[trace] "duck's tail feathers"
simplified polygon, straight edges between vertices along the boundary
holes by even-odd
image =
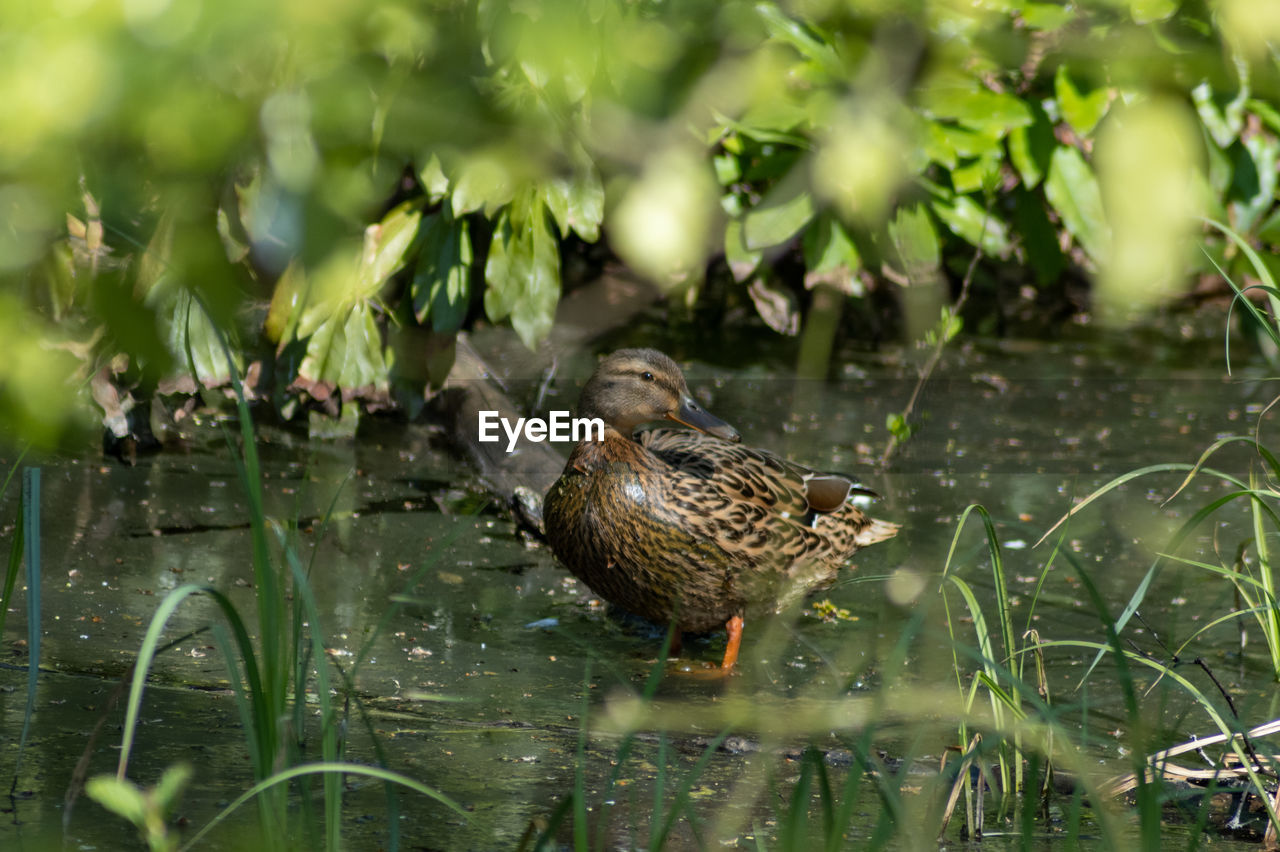
[[[868,523],[856,533],[854,539],[859,547],[864,547],[892,538],[900,528],[899,524],[877,519],[868,519]]]

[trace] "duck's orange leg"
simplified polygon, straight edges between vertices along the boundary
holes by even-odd
[[[744,626],[743,618],[739,615],[735,615],[725,624],[728,632],[728,639],[722,663],[721,669],[727,672],[735,666],[738,658]]]
[[[735,614],[726,624],[728,639],[721,666],[705,663],[693,665],[686,663],[675,669],[681,675],[698,679],[719,680],[733,674],[739,654],[744,624],[743,618]]]

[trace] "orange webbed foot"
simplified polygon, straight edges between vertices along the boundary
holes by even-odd
[[[741,616],[735,615],[726,624],[728,639],[722,662],[719,666],[703,663],[679,663],[675,665],[674,671],[682,676],[710,680],[722,679],[734,673],[740,649],[744,623]]]

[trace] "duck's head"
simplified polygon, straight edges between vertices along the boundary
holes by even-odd
[[[653,349],[624,349],[613,353],[601,362],[583,389],[579,407],[579,417],[598,417],[625,437],[630,437],[636,425],[669,419],[726,441],[737,442],[741,438],[734,428],[707,412],[693,400],[680,369],[671,358]]]

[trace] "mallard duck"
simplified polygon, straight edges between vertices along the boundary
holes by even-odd
[[[729,636],[721,668],[729,671],[737,660],[745,615],[779,608],[796,596],[830,584],[847,558],[860,548],[893,537],[899,525],[866,517],[849,498],[870,492],[842,475],[818,473],[762,450],[741,446],[738,431],[696,404],[675,361],[654,349],[624,349],[604,358],[581,392],[578,416],[603,420],[603,438],[579,442],[543,502],[547,538],[558,560],[603,599],[661,625],[674,621],[678,631],[704,633],[726,627]],[[691,428],[636,431],[637,425],[670,420]]]

